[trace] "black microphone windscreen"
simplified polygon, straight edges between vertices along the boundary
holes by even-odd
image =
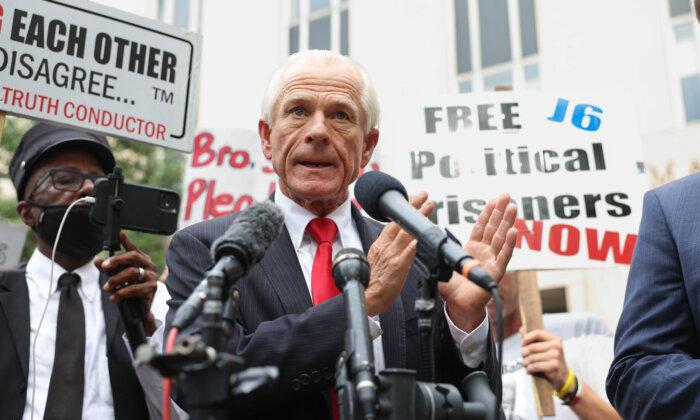
[[[211,249],[212,258],[217,262],[223,255],[234,254],[248,268],[259,261],[280,232],[284,219],[282,212],[273,202],[268,200],[256,204],[240,212],[225,233],[213,242]]]
[[[369,282],[370,270],[369,263],[363,251],[353,248],[344,248],[337,253],[332,262],[332,275],[337,288],[342,291],[347,282],[352,279],[357,280],[366,288]]]
[[[390,221],[379,211],[379,201],[381,196],[389,190],[395,190],[401,193],[408,200],[408,195],[403,185],[395,178],[385,173],[376,171],[365,172],[357,181],[354,190],[354,196],[369,216],[379,221],[386,222]]]

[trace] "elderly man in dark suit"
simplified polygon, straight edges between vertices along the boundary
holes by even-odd
[[[0,394],[0,418],[5,419],[148,419],[148,413],[143,391],[132,366],[131,359],[123,339],[124,329],[116,303],[127,297],[139,297],[149,309],[156,289],[156,273],[149,257],[139,252],[123,234],[120,238],[127,251],[104,261],[95,257],[101,249],[103,240],[101,228],[91,224],[88,217],[89,207],[83,204],[74,206],[69,212],[55,250],[54,246],[60,224],[70,204],[93,193],[93,181],[112,169],[115,162],[105,137],[68,128],[38,123],[23,136],[10,164],[10,176],[16,189],[18,200],[17,211],[23,222],[36,233],[37,246],[27,264],[14,270],[0,271],[0,379],[3,388]],[[157,326],[151,311],[143,327],[151,334]],[[130,267],[111,277],[105,272],[121,265]],[[116,291],[127,282],[132,284]]]
[[[263,100],[263,116],[258,123],[263,152],[279,176],[278,189],[273,198],[285,216],[285,226],[260,263],[239,284],[241,291],[241,319],[229,344],[229,351],[243,357],[250,366],[276,365],[281,373],[272,396],[253,408],[252,418],[329,419],[334,411],[333,384],[336,359],[343,348],[345,325],[343,302],[329,272],[331,255],[347,246],[366,250],[371,268],[371,279],[365,294],[377,368],[417,368],[418,337],[417,316],[414,310],[418,272],[413,265],[417,242],[392,222],[385,226],[362,216],[349,198],[348,187],[357,177],[360,169],[368,163],[378,141],[379,108],[372,83],[366,72],[349,58],[324,51],[309,51],[293,55],[274,73]],[[471,370],[485,369],[495,392],[500,395],[500,377],[488,331],[489,327],[485,308],[489,295],[457,274],[439,289],[445,304],[438,307],[436,353],[438,380],[457,384]],[[223,234],[235,216],[230,215],[188,227],[174,235],[166,260],[171,273],[166,282],[172,297],[167,322],[213,262],[208,251],[213,240]],[[516,211],[505,195],[485,206],[467,247],[496,280],[500,280],[514,248],[517,231],[512,228]],[[434,210],[425,193],[412,198],[411,203],[425,215]]]

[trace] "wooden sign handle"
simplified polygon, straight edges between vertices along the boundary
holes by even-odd
[[[527,332],[538,329],[543,329],[542,306],[538,284],[537,271],[519,271],[517,274],[517,279],[521,320]],[[532,375],[537,412],[539,417],[548,416],[554,416],[555,412],[553,398],[553,389],[551,385],[544,377]]]
[[[2,111],[0,111],[0,143],[2,142],[2,138],[5,124],[5,120],[6,114]]]

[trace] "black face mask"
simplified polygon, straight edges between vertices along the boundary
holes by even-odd
[[[93,225],[89,219],[90,206],[82,205],[76,205],[71,209],[62,229],[58,245],[57,252],[76,258],[89,258],[94,256],[103,249],[103,227]],[[34,206],[42,209],[35,231],[39,237],[53,247],[60,225],[68,206],[64,205],[46,206],[30,203]]]

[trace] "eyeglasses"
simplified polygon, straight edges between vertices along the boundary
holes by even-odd
[[[89,179],[94,182],[99,178],[105,176],[102,174],[94,174],[84,173],[74,169],[66,168],[49,169],[39,180],[29,195],[30,198],[39,188],[43,184],[49,179],[54,189],[60,191],[66,191],[75,192],[80,190],[83,186],[86,179]]]

